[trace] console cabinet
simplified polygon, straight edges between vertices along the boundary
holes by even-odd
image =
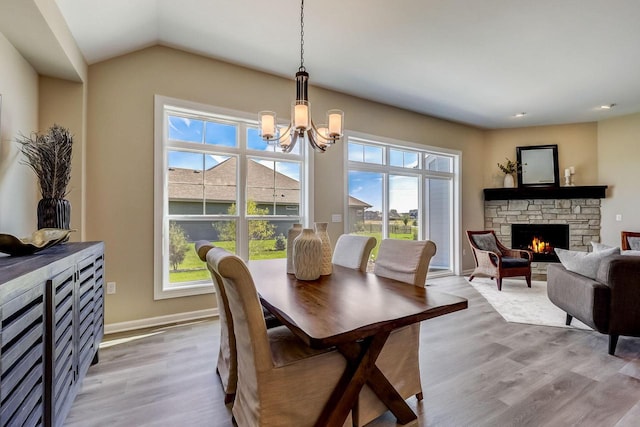
[[[0,257],[0,426],[62,426],[89,366],[98,359],[98,347],[103,335],[104,279],[104,245],[100,242],[59,244],[29,257]]]

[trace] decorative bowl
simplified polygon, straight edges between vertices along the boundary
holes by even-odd
[[[44,228],[34,232],[30,237],[18,238],[9,234],[0,234],[0,252],[15,256],[29,255],[62,242],[68,238],[69,233],[77,230],[72,229],[70,230],[65,229],[49,228]]]

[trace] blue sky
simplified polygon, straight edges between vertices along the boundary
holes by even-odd
[[[383,174],[375,172],[352,171],[349,172],[348,182],[349,194],[350,195],[371,205],[370,210],[378,211],[382,211],[382,202]],[[410,177],[391,175],[389,178],[389,209],[395,209],[400,213],[408,213],[410,209],[418,209],[418,178],[414,177]]]
[[[169,116],[169,139],[227,147],[237,147],[238,141],[238,127],[233,125],[175,116]],[[169,152],[168,167],[184,168],[198,170],[208,169],[229,158],[229,156],[194,153],[174,150]],[[273,151],[275,147],[264,142],[260,136],[258,128],[247,128],[247,140],[248,148],[260,151]],[[300,164],[296,162],[276,162],[275,170],[296,180],[300,181]],[[272,169],[274,168],[274,162],[258,160],[262,164]]]

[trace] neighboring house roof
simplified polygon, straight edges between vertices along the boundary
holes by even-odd
[[[348,204],[350,208],[361,207],[367,209],[372,207],[373,206],[363,201],[351,196],[349,196]]]
[[[169,201],[200,201],[204,199],[211,202],[236,202],[237,157],[230,158],[202,172],[197,170],[181,168],[169,168],[168,177]],[[275,198],[277,204],[299,204],[300,196],[300,182],[289,177],[274,170],[255,161],[249,161],[247,175],[247,195],[249,199],[259,203],[273,203]]]

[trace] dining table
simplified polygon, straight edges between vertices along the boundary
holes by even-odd
[[[309,346],[316,349],[336,348],[347,360],[346,368],[316,422],[315,426],[333,426],[342,425],[351,411],[356,409],[359,393],[366,383],[394,415],[400,424],[405,424],[418,418],[415,413],[375,364],[377,358],[392,331],[412,324],[467,308],[468,304],[466,299],[429,288],[416,286],[333,264],[332,274],[320,276],[317,280],[298,280],[295,275],[286,273],[286,260],[282,259],[252,260],[247,264],[253,277],[262,305],[273,314],[298,337]]]

